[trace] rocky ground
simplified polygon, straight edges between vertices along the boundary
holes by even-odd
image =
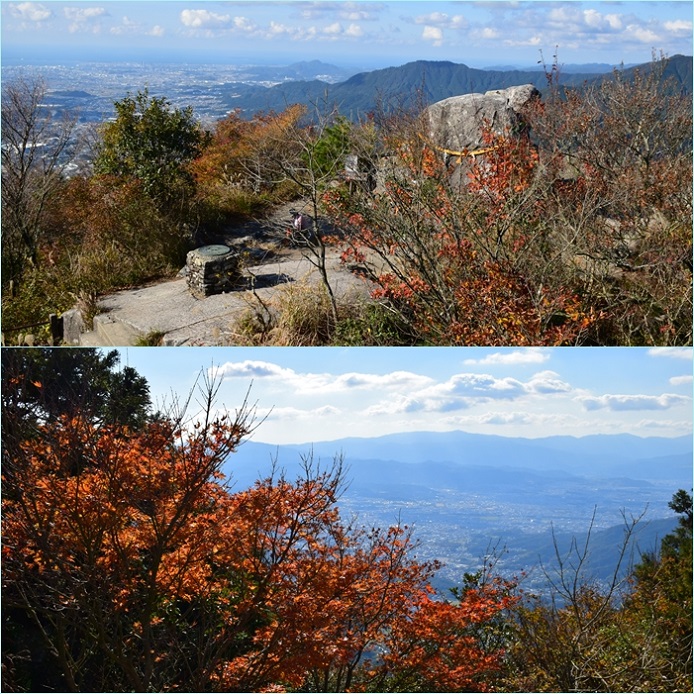
[[[81,345],[123,346],[153,342],[164,345],[226,345],[239,344],[238,321],[247,312],[267,310],[262,305],[272,308],[279,292],[301,283],[320,285],[321,279],[308,250],[290,242],[287,236],[292,220],[290,209],[302,210],[301,204],[293,203],[276,207],[265,219],[251,221],[230,228],[220,236],[198,239],[198,245],[222,243],[237,250],[241,259],[241,279],[236,290],[199,299],[189,292],[184,268],[177,278],[142,287],[121,291],[102,297],[98,303],[98,314],[94,320],[94,329],[81,335]],[[329,247],[326,256],[326,265],[329,281],[336,296],[343,300],[358,300],[369,295],[370,286],[339,261],[340,249]]]

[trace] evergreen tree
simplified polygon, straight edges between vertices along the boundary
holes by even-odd
[[[147,89],[115,102],[116,119],[104,125],[101,132],[102,139],[94,165],[95,173],[139,180],[147,194],[165,208],[183,193],[190,193],[194,188],[194,179],[185,166],[200,154],[209,137],[194,118],[192,107],[173,109],[165,98],[150,97]]]

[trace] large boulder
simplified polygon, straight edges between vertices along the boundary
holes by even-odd
[[[450,155],[465,152],[473,152],[484,147],[482,136],[484,122],[489,123],[495,132],[501,133],[508,129],[512,132],[520,132],[524,126],[522,111],[534,99],[540,99],[540,92],[532,85],[528,84],[505,89],[489,91],[484,94],[474,93],[447,98],[428,107],[427,112],[429,131],[429,141],[444,153]]]

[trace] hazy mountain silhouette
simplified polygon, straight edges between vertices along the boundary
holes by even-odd
[[[393,464],[405,475],[406,466],[423,466],[431,471],[433,463],[442,464],[435,469],[456,471],[462,467],[481,466],[482,470],[504,469],[507,475],[516,470],[570,477],[607,478],[627,478],[684,485],[691,484],[692,470],[692,438],[688,436],[673,438],[655,437],[643,438],[632,435],[595,435],[583,437],[557,436],[536,439],[516,438],[453,431],[449,432],[411,432],[372,438],[346,438],[334,441],[278,446],[247,441],[228,461],[229,470],[238,470],[243,470],[244,479],[258,471],[267,469],[271,459],[276,456],[280,465],[291,470],[298,465],[301,457],[309,454],[327,464],[337,455],[341,455],[354,472],[375,480],[382,474],[378,471]],[[361,466],[358,461],[372,461],[371,465]],[[497,470],[497,481],[502,482]]]
[[[433,580],[441,591],[459,584],[464,572],[477,570],[491,544],[506,548],[500,567],[511,574],[534,569],[528,585],[542,591],[544,579],[539,562],[550,570],[555,560],[554,541],[563,555],[570,550],[573,537],[582,543],[595,511],[597,524],[591,535],[590,556],[584,567],[588,575],[599,581],[610,580],[624,535],[623,520],[647,512],[647,518],[640,522],[630,550],[637,561],[641,551],[653,551],[677,523],[666,505],[675,491],[692,487],[692,436],[640,438],[632,435],[554,436],[530,439],[451,432],[411,432],[371,438],[346,438],[334,441],[278,446],[247,441],[226,461],[223,470],[239,490],[270,473],[273,460],[291,481],[302,475],[302,461],[309,459],[328,470],[336,456],[343,455],[347,487],[338,503],[348,518],[354,513],[359,524],[383,527],[399,521],[413,526],[422,542],[421,557],[441,559],[446,565]]]
[[[547,78],[542,70],[482,70],[447,61],[425,61],[419,60],[400,66],[359,73],[342,82],[332,85],[319,80],[293,81],[267,88],[258,86],[235,84],[227,85],[231,96],[228,100],[229,108],[240,108],[248,116],[260,111],[283,111],[289,104],[300,103],[319,108],[337,106],[342,114],[353,117],[373,111],[381,104],[387,109],[412,107],[420,101],[425,105],[453,96],[470,93],[478,93],[525,84],[532,84],[542,91],[547,85]],[[664,77],[673,79],[685,94],[692,94],[692,56],[677,55],[669,58]],[[609,74],[596,74],[588,71],[562,73],[561,84],[574,87],[608,78]],[[650,70],[651,63],[625,69],[626,76],[637,70]]]

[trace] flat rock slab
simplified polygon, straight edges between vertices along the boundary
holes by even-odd
[[[150,286],[121,291],[104,297],[99,301],[99,310],[106,313],[112,321],[121,321],[143,335],[163,333],[163,344],[171,346],[186,345],[230,345],[234,326],[239,317],[254,304],[252,292],[242,289],[200,298],[193,297],[189,289],[186,278],[179,278]],[[247,268],[243,275],[256,277],[256,293],[267,303],[287,282],[302,281],[319,284],[321,280],[318,271],[306,258],[295,252],[290,257]],[[339,262],[338,252],[331,248],[327,261],[328,273],[333,290],[338,297],[353,294],[368,295],[369,289],[365,281],[354,275]]]

